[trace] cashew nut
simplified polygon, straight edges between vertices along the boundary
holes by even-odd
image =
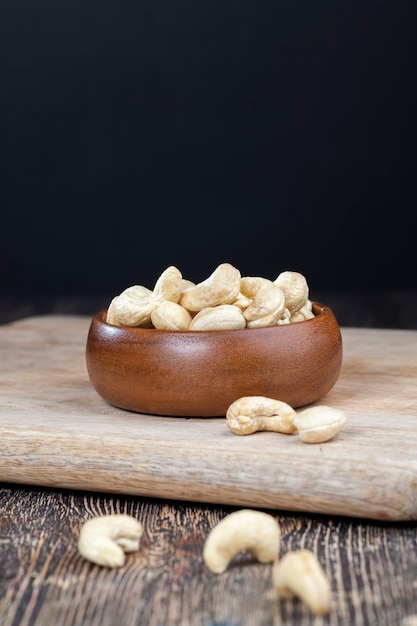
[[[114,307],[116,318],[119,324],[126,326],[147,326],[151,324],[151,313],[159,304],[152,291],[140,285],[134,285],[124,290],[115,300]]]
[[[184,283],[181,272],[174,266],[169,266],[160,276],[155,284],[153,292],[155,297],[160,301],[170,301],[175,303],[179,302],[182,291],[184,287]]]
[[[107,310],[106,319],[106,323],[109,324],[118,326],[120,325],[117,318],[116,311],[116,305],[115,307],[118,297],[119,296],[115,296],[111,301]]]
[[[308,443],[322,443],[327,441],[334,437],[343,427],[347,418],[346,414],[343,410],[323,405],[317,405],[305,409],[297,413],[294,419],[294,424],[298,431],[301,441]]]
[[[236,400],[228,408],[226,414],[226,423],[229,429],[234,433],[240,435],[246,435],[254,433],[258,431],[267,431],[278,432],[288,434],[293,433],[297,430],[293,422],[296,416],[296,412],[291,406],[284,402],[270,398],[261,396],[246,396]]]
[[[189,312],[180,305],[174,302],[166,300],[162,302],[151,314],[151,320],[154,327],[161,330],[171,330],[184,331],[189,329],[192,318]]]
[[[235,267],[228,263],[223,263],[218,266],[208,278],[192,287],[187,288],[182,294],[180,300],[180,304],[185,308],[191,312],[196,312],[205,308],[232,303],[239,294],[241,273]]]
[[[124,514],[113,514],[92,518],[86,521],[81,528],[78,543],[78,549],[81,555],[86,559],[98,565],[114,568],[123,566],[125,562],[125,553],[132,552],[139,549],[140,541],[143,531],[141,523],[131,516]]]
[[[281,531],[278,522],[272,515],[259,511],[247,509],[242,509],[232,513],[220,521],[210,532],[206,539],[203,550],[203,557],[206,565],[213,574],[220,574],[225,571],[233,558],[242,551],[247,551],[262,564],[272,562],[278,558],[281,539]]]
[[[181,284],[181,294],[190,289],[196,286],[195,283],[187,279],[184,279],[183,277]]]
[[[252,299],[246,296],[244,296],[240,291],[236,298],[232,303],[233,305],[237,306],[242,310],[246,309],[252,302]]]
[[[253,277],[249,276],[241,279],[240,284],[240,290],[243,295],[252,299],[251,303],[243,312],[249,328],[271,326],[275,326],[284,312],[286,307],[284,294],[280,287],[271,281],[261,277]]]
[[[286,306],[292,314],[293,313],[301,309],[306,303],[308,298],[309,292],[308,284],[304,275],[298,272],[290,271],[284,271],[279,274],[274,283],[281,288],[284,293]]]
[[[192,320],[188,329],[194,331],[209,330],[233,330],[244,329],[246,324],[245,319],[240,308],[234,305],[225,304],[214,307],[208,307],[198,312]]]
[[[308,299],[306,303],[300,310],[294,312],[294,313],[290,314],[290,323],[294,323],[314,318],[315,316],[312,310],[312,302]]]
[[[263,328],[275,326],[278,324],[276,315],[271,313],[265,316],[251,321],[247,321],[246,324],[247,328],[252,329],[259,328]]]
[[[277,322],[277,325],[285,325],[291,323],[291,315],[290,311],[286,308],[285,308],[283,313]]]
[[[331,589],[329,581],[320,563],[314,553],[306,549],[296,550],[297,551],[288,552],[279,560],[275,560],[272,570],[272,577],[274,589],[279,596],[286,598],[290,598],[296,596],[303,602],[317,615],[323,615],[329,612],[331,603]]]

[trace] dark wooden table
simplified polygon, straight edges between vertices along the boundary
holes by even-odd
[[[19,484],[3,484],[0,488],[0,626],[276,626],[280,625],[417,626],[417,521],[387,522],[268,509],[280,523],[284,551],[306,546],[316,553],[330,578],[333,596],[331,612],[324,617],[316,617],[299,601],[277,599],[271,591],[271,567],[258,564],[246,554],[240,554],[224,574],[217,576],[210,573],[201,559],[204,540],[213,525],[237,507],[106,493],[41,487]],[[77,551],[78,530],[85,519],[96,515],[126,512],[142,521],[144,532],[140,551],[128,556],[124,567],[112,570],[93,565],[82,558]]]
[[[274,626],[279,624],[368,626],[414,626],[417,622],[417,522],[391,523],[273,511],[281,526],[285,549],[304,547],[314,550],[330,576],[333,594],[332,611],[323,618],[317,618],[299,601],[277,600],[271,592],[270,567],[256,563],[242,553],[224,575],[216,576],[207,571],[202,561],[202,549],[205,537],[212,525],[235,508],[193,504],[157,500],[146,498],[11,485],[3,485],[0,490],[0,625],[5,626],[115,626]],[[124,512],[139,518],[144,526],[141,551],[128,556],[125,566],[119,569],[105,569],[85,561],[76,551],[80,524],[87,516]]]

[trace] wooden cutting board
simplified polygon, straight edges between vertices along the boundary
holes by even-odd
[[[346,425],[334,440],[318,445],[301,443],[297,435],[259,433],[245,437],[235,435],[228,430],[223,418],[186,418],[160,417],[127,412],[111,406],[100,398],[90,384],[85,364],[85,346],[90,318],[70,316],[44,316],[31,318],[0,327],[0,481],[55,487],[141,495],[161,498],[361,517],[385,520],[417,520],[417,331],[343,328],[344,357],[341,375],[335,386],[320,403],[344,409],[348,417]]]

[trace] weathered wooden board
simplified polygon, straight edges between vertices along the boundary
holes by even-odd
[[[343,408],[349,416],[345,427],[334,440],[320,445],[303,444],[296,435],[260,433],[244,437],[231,434],[222,418],[188,418],[160,417],[127,412],[108,405],[96,393],[89,381],[85,364],[85,345],[90,318],[70,316],[42,316],[19,321],[0,328],[0,481],[140,495],[173,499],[391,520],[417,519],[417,331],[343,328],[344,356],[341,376],[333,389],[320,403]]]

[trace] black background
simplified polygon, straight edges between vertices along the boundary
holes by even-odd
[[[417,289],[414,217],[415,213],[416,79],[413,3],[377,2],[215,0],[203,3],[184,0],[36,2],[18,1],[1,6],[1,176],[0,293],[5,294],[116,294],[135,282],[151,287],[167,265],[176,265],[189,280],[202,281],[223,261],[231,262],[243,273],[274,278],[285,268],[305,273],[311,291]]]

